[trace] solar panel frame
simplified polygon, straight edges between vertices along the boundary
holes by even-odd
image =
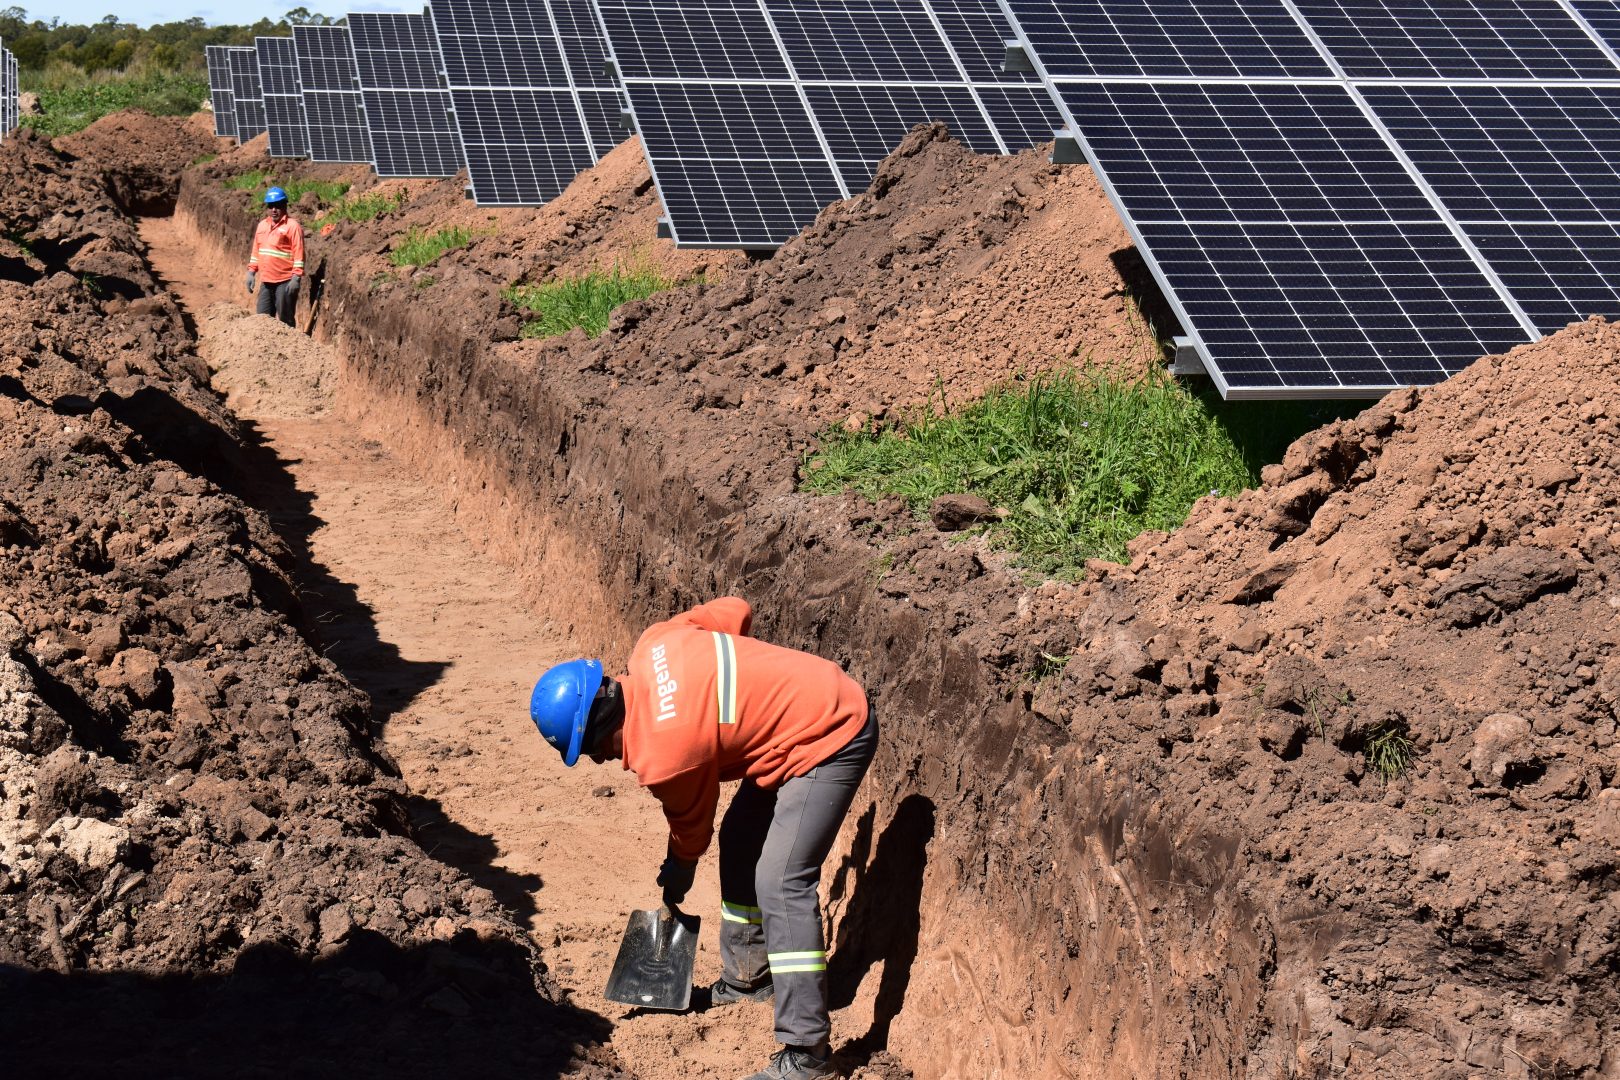
[[[229,51],[227,46],[210,45],[205,47],[205,60],[209,77],[210,97],[214,123],[214,133],[215,137],[236,138],[236,130],[229,60]]]
[[[310,159],[315,162],[373,164],[373,153],[365,117],[356,63],[348,27],[296,25],[291,29],[297,52]]]
[[[254,40],[267,128],[269,156],[277,158],[303,158],[308,156],[309,140],[305,119],[296,46],[292,37],[257,36]]]
[[[428,13],[353,12],[349,16],[350,42],[353,49],[375,172],[381,177],[452,177],[465,165],[465,156],[451,111],[451,98],[441,70],[441,54]]]
[[[257,65],[257,50],[252,47],[230,47],[229,54],[233,95],[233,112],[236,122],[238,143],[245,143],[265,132],[267,128]]]
[[[1595,38],[1607,47],[1612,53],[1620,49],[1620,0],[1570,0],[1570,6],[1591,30]]]
[[[20,123],[19,78],[20,72],[15,56],[3,44],[3,39],[0,39],[0,141],[11,135]]]

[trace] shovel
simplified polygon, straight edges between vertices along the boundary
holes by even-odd
[[[655,910],[632,911],[604,993],[606,1000],[651,1009],[683,1011],[689,1007],[700,918],[667,906]]]

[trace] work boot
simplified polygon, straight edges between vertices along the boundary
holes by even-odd
[[[817,1047],[785,1046],[773,1056],[766,1068],[750,1076],[745,1080],[812,1080],[837,1077],[838,1073],[833,1064],[827,1046],[823,1044]]]
[[[711,1005],[716,1006],[730,1005],[742,1002],[763,1002],[771,1000],[774,995],[774,984],[768,980],[753,988],[739,987],[723,977],[714,982],[710,988]]]

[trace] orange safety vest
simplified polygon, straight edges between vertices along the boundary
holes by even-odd
[[[256,226],[249,264],[249,271],[257,273],[261,281],[267,283],[279,283],[304,274],[304,234],[302,226],[289,215],[278,225],[272,224],[268,217],[261,219]]]
[[[681,859],[695,860],[710,846],[721,782],[748,778],[766,790],[810,771],[848,744],[866,725],[868,706],[864,690],[833,661],[750,638],[751,609],[743,599],[725,596],[651,627],[640,637],[621,682],[625,708],[623,764],[660,799],[670,827],[672,852]]]

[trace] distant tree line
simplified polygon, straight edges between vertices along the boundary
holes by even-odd
[[[99,72],[148,71],[195,71],[204,68],[204,48],[209,45],[251,45],[253,37],[288,35],[292,24],[335,25],[345,22],[298,7],[276,22],[265,18],[249,26],[208,26],[200,17],[142,28],[110,15],[91,25],[66,24],[54,16],[48,20],[30,19],[23,7],[0,8],[0,42],[15,55],[23,71],[40,72],[56,68],[71,68],[90,76]]]

